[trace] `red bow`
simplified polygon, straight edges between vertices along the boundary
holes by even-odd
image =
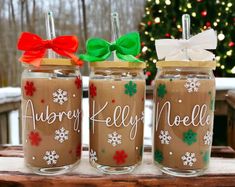
[[[83,63],[80,59],[76,57],[77,56],[72,53],[75,53],[78,47],[78,40],[76,36],[60,36],[55,38],[51,40],[44,40],[37,35],[32,33],[27,32],[23,32],[19,38],[17,46],[19,50],[25,51],[23,55],[19,58],[19,61],[30,64],[32,64],[37,67],[40,66],[42,59],[45,55],[47,49],[51,49],[61,56],[63,56],[71,58],[77,65],[81,66]]]

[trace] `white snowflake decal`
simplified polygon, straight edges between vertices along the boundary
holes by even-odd
[[[204,139],[204,144],[207,145],[211,145],[212,141],[212,134],[213,136],[212,132],[208,131],[207,131],[203,139]]]
[[[52,150],[54,151],[46,151],[45,156],[43,158],[47,163],[49,165],[58,163],[57,162],[57,158],[58,160],[59,156],[56,152],[57,151]]]
[[[170,140],[171,140],[171,136],[170,136],[168,131],[165,131],[161,130],[160,132],[159,139],[161,140],[161,144],[169,144]]]
[[[61,143],[62,143],[66,140],[68,140],[68,137],[69,131],[64,129],[64,127],[62,127],[62,128],[55,131],[55,140],[57,140]]]
[[[183,165],[189,165],[190,167],[193,166],[193,165],[196,161],[197,159],[195,157],[195,153],[186,152],[184,156],[181,157],[181,158],[183,161]]]
[[[121,139],[122,135],[121,135],[116,132],[111,133],[113,134],[108,134],[108,143],[112,144],[113,148],[114,147],[119,144],[121,144]]]
[[[94,162],[98,160],[96,154],[96,152],[91,149],[90,152],[90,160],[92,163],[96,163]]]
[[[187,80],[184,86],[185,86],[189,93],[190,92],[197,92],[199,88],[200,84],[199,80],[196,78],[187,78]]]
[[[67,91],[61,90],[63,89],[58,89],[57,91],[53,93],[53,102],[58,103],[61,105],[66,101],[68,100],[67,95]]]

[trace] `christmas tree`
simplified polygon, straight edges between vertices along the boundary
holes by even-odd
[[[182,38],[181,18],[183,14],[189,14],[191,17],[191,34],[193,35],[207,29],[212,28],[217,31],[218,39],[218,44],[217,48],[214,52],[216,56],[217,66],[215,73],[216,76],[235,76],[235,56],[234,52],[235,46],[235,11],[234,0],[147,0],[145,7],[145,14],[140,25],[140,31],[142,51],[140,58],[147,62],[146,74],[147,76],[147,84],[150,84],[156,74],[156,65],[157,59],[155,47],[155,40],[162,38]]]

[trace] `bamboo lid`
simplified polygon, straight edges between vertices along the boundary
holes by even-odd
[[[76,65],[71,59],[61,58],[43,58],[41,64],[43,66],[49,65],[56,66],[76,66]]]
[[[144,69],[146,66],[146,64],[142,62],[132,62],[116,61],[103,61],[101,62],[92,62],[90,63],[90,67],[97,68],[119,68],[136,69]]]
[[[156,63],[156,67],[164,67],[162,68],[167,67],[180,67],[191,68],[189,67],[196,68],[208,68],[215,69],[216,67],[216,61],[159,61]]]

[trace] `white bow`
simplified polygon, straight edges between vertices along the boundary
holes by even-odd
[[[159,59],[164,59],[164,57],[166,61],[175,60],[187,60],[187,57],[189,57],[189,59],[197,61],[203,61],[212,60],[216,57],[215,56],[214,54],[204,49],[216,49],[217,43],[217,37],[215,32],[212,28],[208,30],[204,31],[194,36],[187,40],[183,39],[177,40],[179,39],[163,39],[155,40],[155,44],[157,55]],[[185,53],[185,51],[187,55],[186,57]]]

